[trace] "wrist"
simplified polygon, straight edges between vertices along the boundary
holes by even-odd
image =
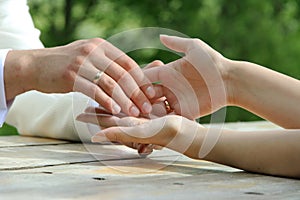
[[[238,105],[238,99],[239,95],[236,94],[238,93],[237,91],[239,87],[239,81],[240,75],[239,71],[240,61],[230,60],[231,59],[226,59],[224,62],[224,69],[226,69],[224,73],[223,74],[223,79],[225,83],[227,100],[227,105],[231,105],[234,106]]]
[[[28,50],[13,50],[9,52],[8,52],[4,65],[4,80],[6,95],[6,99],[8,100],[12,99],[19,94],[23,93],[30,90],[35,89],[31,86],[35,85],[33,83],[35,75],[32,72],[32,67],[31,69],[33,58],[33,52]]]

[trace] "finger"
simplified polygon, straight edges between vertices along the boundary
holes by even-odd
[[[160,85],[156,85],[155,87],[156,91],[156,97],[151,100],[153,109],[152,113],[158,116],[163,116],[170,113],[170,111],[167,111],[166,108],[164,101],[167,100],[172,111],[173,110],[174,110],[176,114],[180,114],[180,105],[178,99],[174,93],[169,89]]]
[[[100,114],[105,114],[112,115],[112,113],[108,112],[108,111],[101,107],[96,107],[91,106],[87,107],[84,111],[86,113],[90,113],[97,114],[95,113]]]
[[[145,157],[152,153],[154,148],[156,147],[153,145],[144,144],[129,142],[125,143],[120,143],[130,148],[138,150],[138,152],[141,157]]]
[[[152,83],[156,82],[160,82],[160,74],[162,70],[167,70],[163,68],[165,67],[153,67],[151,68],[150,68],[146,70],[144,70],[145,76],[147,76],[147,77]]]
[[[83,77],[78,76],[75,81],[73,90],[79,92],[80,92],[88,96],[96,101],[102,106],[110,112],[114,114],[118,114],[121,110],[120,106],[110,97],[100,88],[95,84],[86,79],[82,78]]]
[[[162,66],[165,64],[163,62],[159,60],[156,60],[150,63],[146,66],[143,68],[143,72],[144,72],[152,68]],[[154,97],[158,95],[157,92],[160,94],[161,94],[161,91],[155,86],[157,85],[152,83],[154,91],[155,91],[154,94],[150,100],[151,102],[151,99],[156,98]],[[143,90],[146,89],[144,85],[142,88]]]
[[[150,63],[146,66],[143,68],[143,71],[151,68],[161,66],[165,64],[163,62],[159,60],[156,60]]]
[[[91,107],[87,107],[84,112],[87,113],[101,115],[105,116],[105,115],[109,116],[113,115],[120,118],[126,117],[129,116],[121,112],[118,114],[113,114],[110,112],[101,107],[95,107],[89,106]]]
[[[83,63],[85,64],[82,64],[77,73],[80,76],[85,78],[86,79],[91,81],[92,83],[94,80],[96,75],[99,71],[99,69],[95,68],[88,60]]]
[[[184,53],[188,51],[190,47],[190,44],[192,40],[189,38],[184,38],[175,36],[161,35],[160,34],[160,39],[163,44],[167,47],[178,52],[180,52]]]
[[[79,121],[81,121],[87,123],[91,123],[105,127],[118,126],[124,126],[128,127],[135,126],[142,124],[148,121],[148,120],[144,118],[140,118],[128,117],[120,118],[116,116],[108,114],[104,114],[86,113],[81,113],[83,114],[78,115],[76,119]]]
[[[151,154],[153,151],[152,145],[148,144],[139,144],[138,149],[137,149],[139,154],[141,157],[145,157]]]
[[[148,114],[151,112],[152,108],[151,104],[149,100],[145,95],[141,89],[139,87],[134,81],[130,75],[129,73],[125,73],[119,78],[118,83],[126,94],[134,103],[140,110],[143,114]],[[141,88],[147,87],[149,86],[144,86]],[[153,88],[153,86],[150,87]]]
[[[148,98],[152,98],[155,94],[152,84],[144,74],[141,68],[136,64],[134,65],[129,63],[135,62],[132,59],[125,54],[124,55],[117,59],[115,62],[124,67],[125,70],[129,72],[132,77],[133,77],[137,84]],[[135,67],[132,67],[133,66]]]
[[[141,69],[137,63],[127,55],[123,52],[108,42],[105,45],[105,55],[112,60],[121,66],[128,72],[129,72],[136,82],[139,87],[143,86],[147,86],[143,91],[149,98],[153,98],[151,97],[154,96],[154,91],[152,87],[151,83],[144,75]]]
[[[192,109],[191,105],[192,101],[197,103],[197,97],[195,92],[192,86],[182,71],[182,66],[184,63],[183,67],[188,66],[189,63],[186,62],[185,57],[175,61],[171,63],[169,63],[163,67],[150,69],[149,72],[147,71],[146,75],[149,76],[149,79],[152,80],[158,79],[163,87],[162,93],[166,97],[175,113],[186,117],[190,119],[194,119],[195,114],[198,110]],[[169,79],[171,75],[172,79]]]
[[[176,117],[168,117],[151,120],[146,123],[131,127],[121,127],[123,126],[112,127],[102,130],[93,136],[92,141],[94,142],[111,141],[124,143],[126,142],[130,142],[146,144],[153,144],[162,146],[166,146],[174,137],[177,133],[176,128],[174,130],[174,126],[177,122],[179,123],[180,121],[176,121],[183,119],[180,117]],[[171,121],[173,123],[167,123]]]
[[[116,83],[124,92],[128,98],[118,98],[116,99],[113,97],[120,105],[123,105],[123,109],[125,106],[123,102],[119,102],[127,99],[127,100],[131,99],[134,104],[136,105],[139,110],[139,111],[134,108],[130,107],[134,113],[131,113],[131,111],[128,111],[129,107],[126,108],[126,110],[122,110],[127,114],[128,114],[132,116],[138,116],[139,112],[140,111],[145,114],[146,114],[150,113],[152,108],[150,103],[148,99],[145,95],[144,93],[139,87],[137,83],[131,75],[131,74],[124,69],[117,63],[112,61],[107,58],[103,58],[102,61],[102,66],[105,63],[106,66],[109,62],[108,67],[105,67],[105,69],[100,65],[96,67],[100,69],[100,70],[105,70],[106,75],[112,78],[109,81],[107,77],[108,84],[105,84],[106,88],[105,91],[107,91],[106,89],[110,90],[109,95],[113,95],[111,93],[111,89],[115,87]],[[121,91],[119,89],[117,95],[121,95],[120,94]],[[114,83],[113,87],[109,83]],[[154,90],[153,95],[155,95],[155,91]],[[145,87],[149,87],[147,86],[142,86]],[[150,87],[153,88],[153,86]]]
[[[148,138],[142,138],[143,132],[142,134],[142,129],[137,128],[133,129],[131,128],[133,127],[123,127],[117,126],[119,127],[111,127],[104,130],[98,133],[92,137],[92,142],[107,142],[111,141],[114,142],[127,143],[131,142],[136,143],[151,143],[146,139]]]
[[[123,112],[131,116],[139,116],[140,112],[139,110],[132,101],[128,97],[124,92],[120,86],[120,85],[116,83],[116,81],[106,74],[104,73],[98,81],[97,84],[98,85],[110,96],[119,104]]]
[[[117,126],[119,125],[118,122],[121,119],[117,117],[112,115],[104,114],[103,115],[101,114],[83,113],[76,117],[76,120],[87,123],[90,123],[104,127],[108,127]]]

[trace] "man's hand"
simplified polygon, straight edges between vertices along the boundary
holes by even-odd
[[[84,40],[77,41],[65,46],[34,50],[9,51],[5,63],[4,73],[7,100],[14,98],[16,95],[31,90],[36,90],[48,93],[62,93],[74,91],[81,92],[94,99],[102,106],[109,111],[115,114],[121,111],[131,116],[150,113],[152,109],[149,99],[156,95],[151,83],[144,74],[138,65],[131,58],[108,42],[99,38]]]

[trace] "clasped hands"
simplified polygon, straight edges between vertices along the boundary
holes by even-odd
[[[226,105],[230,95],[230,89],[226,79],[228,71],[226,63],[231,62],[199,39],[190,39],[171,36],[161,35],[161,42],[170,49],[185,54],[184,57],[167,64],[157,61],[150,64],[142,70],[137,63],[123,52],[108,42],[100,38],[76,41],[67,45],[59,47],[34,50],[17,50],[9,51],[5,60],[4,69],[5,95],[7,100],[11,100],[17,95],[30,90],[36,90],[47,93],[64,93],[74,91],[83,93],[98,102],[102,108],[88,108],[85,113],[76,118],[81,121],[100,125],[104,129],[93,137],[93,141],[98,142],[109,140],[119,142],[138,149],[141,153],[150,152],[154,146],[149,144],[153,144],[172,148],[183,153],[181,149],[176,149],[184,139],[172,141],[184,134],[184,130],[193,126],[197,129],[200,125],[195,123],[190,124],[191,120],[211,113]]]
[[[125,110],[119,113],[113,113],[103,105],[104,108],[89,108],[82,114],[77,117],[77,120],[89,123],[97,124],[103,129],[92,138],[92,142],[104,142],[111,141],[118,142],[137,149],[139,153],[151,153],[153,148],[160,148],[160,146],[165,146],[183,153],[188,149],[180,147],[184,140],[191,144],[195,135],[191,134],[184,135],[185,129],[197,129],[202,126],[192,121],[197,118],[211,113],[219,109],[227,104],[226,65],[227,59],[199,39],[191,39],[162,35],[160,39],[163,44],[172,50],[186,54],[185,56],[168,64],[164,64],[160,61],[155,61],[151,63],[143,69],[143,73],[137,70],[139,76],[146,79],[145,83],[159,83],[147,87],[153,87],[155,91],[154,96],[148,95],[152,108],[150,112],[145,112],[141,111],[139,115],[133,115]],[[127,87],[126,82],[118,82],[121,88]],[[141,105],[140,100],[136,99],[137,105]]]

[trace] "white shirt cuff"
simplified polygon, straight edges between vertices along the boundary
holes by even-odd
[[[10,49],[1,49],[0,52],[0,127],[2,126],[5,121],[8,110],[12,103],[12,101],[7,102],[6,99],[5,93],[4,76],[4,67],[5,59],[7,55],[8,51],[10,51]]]

